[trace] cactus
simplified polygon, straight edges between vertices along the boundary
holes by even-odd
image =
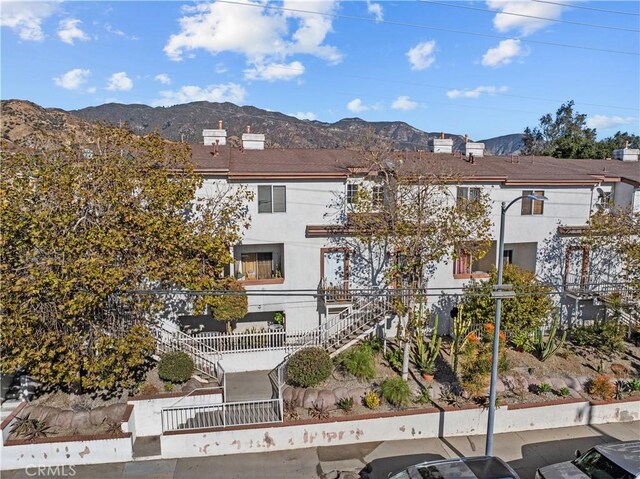
[[[439,320],[439,316],[436,316],[432,334],[430,341],[427,343],[424,338],[423,325],[421,320],[417,322],[417,326],[415,334],[414,355],[414,361],[417,367],[423,371],[432,372],[435,368],[435,362],[439,354],[442,340],[442,338],[437,335]],[[422,311],[420,311],[420,319],[422,316]]]
[[[471,317],[465,319],[462,314],[463,310],[462,305],[458,306],[458,311],[453,321],[453,330],[454,340],[451,344],[451,348],[450,353],[453,357],[453,367],[454,373],[457,373],[459,354],[468,340],[469,336],[469,331],[472,322]]]
[[[554,317],[550,332],[548,337],[545,341],[542,331],[540,329],[535,332],[535,344],[536,354],[539,360],[543,362],[556,353],[563,345],[567,335],[567,330],[564,330],[559,341],[556,338],[557,331],[559,323],[559,317],[556,313]]]

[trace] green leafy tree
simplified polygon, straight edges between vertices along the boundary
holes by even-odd
[[[201,290],[232,287],[222,276],[224,267],[231,262],[230,246],[237,241],[248,220],[246,206],[251,194],[241,188],[213,192],[207,197],[196,198],[196,192],[202,184],[202,177],[193,173],[188,144],[166,142],[156,134],[140,138],[121,129],[100,127],[95,133],[90,150],[77,146],[53,146],[48,142],[46,148],[25,150],[3,149],[0,200],[2,211],[1,314],[0,368],[8,373],[21,366],[49,386],[88,390],[128,388],[136,383],[141,368],[156,346],[146,322],[159,305],[154,297],[127,294],[136,289],[169,288]],[[210,297],[195,305],[212,304],[222,310],[226,298]],[[236,304],[229,317],[239,317],[244,309]]]
[[[369,282],[391,290],[402,290],[394,302],[396,311],[404,320],[400,333],[404,342],[403,377],[408,378],[410,331],[415,329],[419,306],[427,299],[421,294],[437,263],[462,252],[481,258],[490,246],[490,202],[487,194],[480,194],[472,199],[457,198],[456,187],[461,181],[452,174],[433,175],[418,154],[410,156],[394,150],[388,143],[372,137],[360,154],[360,161],[368,174],[350,205],[348,224],[354,231],[354,243],[346,246],[358,252],[358,258],[376,256],[385,260],[381,263],[368,262],[372,272]],[[382,285],[374,275],[381,272],[384,277]]]
[[[553,117],[549,112],[539,119],[539,126],[532,128],[527,127],[523,132],[523,155],[540,155],[553,156],[559,158],[603,158],[607,155],[605,147],[596,140],[596,129],[587,127],[586,119],[588,115],[579,113],[574,110],[574,100],[562,104]]]
[[[501,328],[512,333],[516,333],[524,331],[533,332],[544,324],[552,312],[553,302],[549,294],[552,289],[536,280],[534,273],[522,269],[512,264],[505,264],[503,275],[503,283],[512,285],[517,297],[503,300],[501,311]],[[464,289],[463,309],[465,317],[471,318],[472,323],[477,324],[494,322],[496,302],[491,296],[492,289],[497,282],[497,272],[494,268],[491,273],[489,281],[481,281],[473,280]]]
[[[613,154],[613,150],[627,147],[636,149],[640,148],[640,136],[626,132],[617,131],[612,137],[608,137],[601,141],[600,143],[603,149],[606,153],[606,157],[612,158]]]
[[[628,287],[621,287],[620,291],[614,292],[610,299],[614,310],[624,310],[640,318],[640,211],[634,211],[629,208],[616,208],[605,211],[599,211],[590,218],[590,227],[587,231],[584,241],[601,252],[612,255],[619,259],[622,266],[620,274],[615,280],[620,283],[628,283]]]

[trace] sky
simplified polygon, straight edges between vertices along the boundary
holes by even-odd
[[[620,130],[640,134],[640,2],[548,0],[486,1],[425,0],[421,1],[237,0],[190,2],[166,1],[57,1],[53,2],[0,0],[1,48],[0,98],[29,100],[40,105],[71,110],[112,102],[164,106],[203,100],[254,106],[310,120],[332,122],[356,116],[369,121],[404,121],[424,131],[466,134],[476,140],[523,131],[526,126],[536,126],[542,115],[555,112],[563,102],[574,100],[576,110],[587,115],[588,126],[596,128],[600,139]]]

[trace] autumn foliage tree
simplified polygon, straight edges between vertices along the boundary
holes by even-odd
[[[128,294],[137,289],[167,288],[200,290],[216,289],[220,280],[224,289],[234,288],[222,276],[224,267],[232,261],[229,246],[237,241],[247,221],[246,201],[251,195],[240,187],[230,191],[220,189],[207,197],[195,198],[203,179],[193,172],[188,145],[167,142],[157,135],[139,137],[121,129],[99,128],[90,149],[78,146],[22,150],[3,150],[1,191],[2,225],[0,272],[3,280],[1,292],[2,338],[0,345],[0,367],[5,373],[23,368],[50,387],[92,390],[129,388],[135,384],[142,368],[156,345],[145,322],[153,316],[157,302],[152,297]],[[223,299],[212,297],[203,302],[221,306]],[[234,313],[242,314],[242,304]]]

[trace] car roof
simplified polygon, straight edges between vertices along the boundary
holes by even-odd
[[[462,458],[436,461],[430,461],[414,465],[416,469],[435,467],[438,471],[440,476],[445,479],[453,478],[458,479],[519,479],[516,473],[505,463],[500,458],[488,456],[480,456],[476,457]]]
[[[612,444],[604,444],[595,446],[595,449],[610,460],[635,476],[640,476],[640,441],[630,441],[632,442],[627,442]]]

